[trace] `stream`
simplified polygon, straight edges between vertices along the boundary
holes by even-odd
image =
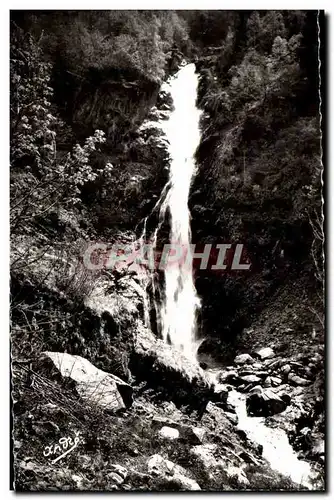
[[[314,489],[314,481],[317,475],[308,462],[300,460],[290,444],[288,437],[284,430],[277,428],[268,427],[265,423],[265,417],[256,417],[247,415],[246,404],[246,395],[234,390],[229,392],[228,402],[235,408],[238,419],[238,423],[237,428],[243,430],[247,435],[249,439],[263,447],[263,451],[262,456],[267,459],[273,469],[285,476],[290,477],[292,481],[309,489]]]

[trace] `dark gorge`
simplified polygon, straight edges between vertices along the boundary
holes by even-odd
[[[11,327],[14,488],[19,491],[85,490],[102,491],[286,491],[324,490],[324,295],[321,118],[319,59],[324,38],[324,14],[317,11],[11,11],[11,153],[10,176],[11,202]],[[108,257],[114,247],[139,249],[145,245],[155,255],[153,270],[119,258],[117,264],[88,269],[83,255],[94,244],[101,244]],[[54,466],[39,451],[79,430],[85,443]],[[207,266],[196,257],[188,267],[165,247],[201,253],[210,243]],[[216,270],[219,245],[228,245],[224,270]],[[159,266],[163,254],[173,265]],[[272,458],[275,445],[281,460]],[[294,474],[281,467],[285,460]],[[105,258],[96,251],[92,261]]]

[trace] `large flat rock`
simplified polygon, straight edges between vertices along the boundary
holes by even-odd
[[[54,368],[64,380],[72,380],[78,393],[82,398],[105,409],[117,411],[132,405],[132,390],[131,386],[116,376],[99,369],[83,357],[66,353],[54,352],[47,351],[42,353],[42,357],[37,362],[37,366],[43,369],[43,374],[52,378]],[[49,364],[52,362],[53,366]]]

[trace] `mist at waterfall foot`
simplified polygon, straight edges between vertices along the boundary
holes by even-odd
[[[201,111],[196,107],[198,80],[194,64],[189,64],[182,67],[168,82],[164,84],[161,90],[170,93],[173,101],[174,108],[171,112],[168,120],[162,120],[157,124],[163,132],[167,141],[170,160],[169,179],[158,203],[159,209],[159,221],[153,236],[153,246],[158,245],[159,231],[163,223],[167,221],[170,227],[169,242],[182,250],[184,258],[173,259],[172,263],[166,266],[164,273],[164,283],[160,301],[155,301],[155,305],[158,327],[163,338],[167,342],[180,348],[187,357],[195,358],[198,344],[196,340],[196,313],[201,304],[194,285],[191,257],[191,246],[190,215],[188,207],[188,200],[191,183],[196,169],[194,155],[200,140],[200,134],[199,123]]]

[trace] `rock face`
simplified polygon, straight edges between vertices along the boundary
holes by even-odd
[[[74,382],[78,393],[82,398],[106,409],[116,411],[131,406],[132,402],[132,387],[116,376],[105,372],[96,367],[86,359],[79,356],[56,352],[43,352],[43,358],[37,363],[40,365],[51,360],[54,366],[61,376]]]

